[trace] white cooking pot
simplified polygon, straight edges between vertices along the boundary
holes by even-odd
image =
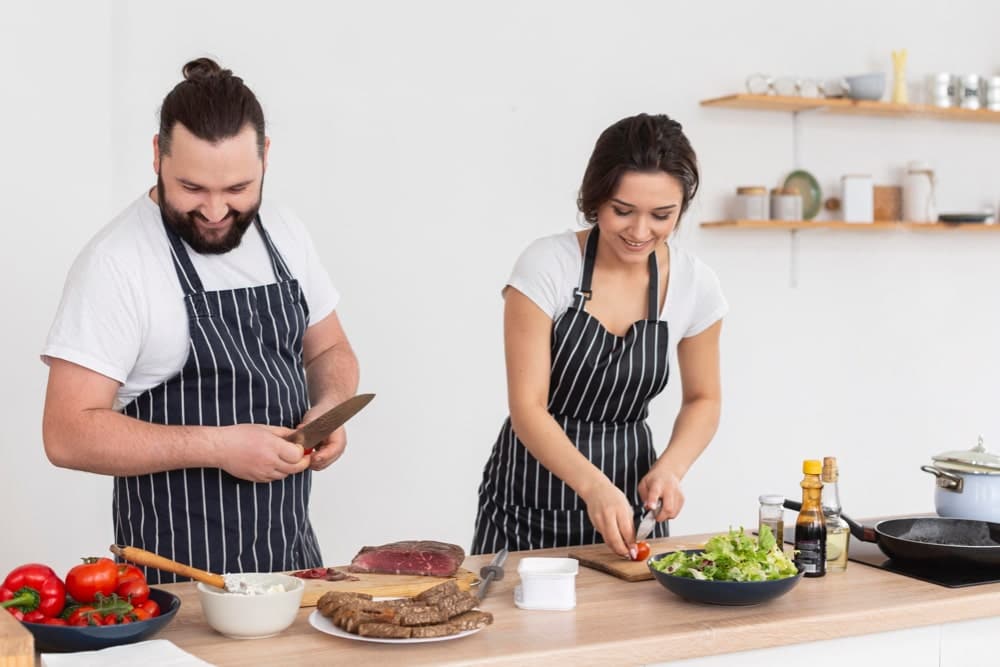
[[[938,516],[971,519],[1000,523],[1000,457],[987,451],[980,436],[977,446],[970,450],[949,451],[933,457],[934,464],[921,466],[923,470],[936,476],[935,504]]]

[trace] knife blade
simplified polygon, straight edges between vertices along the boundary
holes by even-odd
[[[375,397],[373,393],[357,395],[348,399],[329,410],[317,418],[302,426],[285,437],[286,440],[302,446],[307,454],[311,452],[313,447],[324,440],[327,436],[345,423],[362,409]]]
[[[649,509],[643,516],[636,530],[636,542],[642,541],[648,538],[655,527],[656,523],[655,517],[662,508],[662,499],[659,499],[655,508]]]
[[[503,547],[494,557],[490,564],[481,568],[480,573],[481,580],[476,593],[477,598],[482,601],[490,584],[494,581],[498,581],[503,579],[504,573],[503,566],[508,556],[508,550]]]

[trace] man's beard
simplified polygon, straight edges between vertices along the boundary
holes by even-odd
[[[198,229],[197,219],[204,220],[204,216],[195,210],[184,213],[173,207],[166,200],[162,176],[158,176],[157,183],[158,202],[162,217],[166,224],[185,241],[192,249],[201,254],[224,254],[239,246],[245,233],[257,215],[261,202],[260,193],[255,204],[244,212],[230,208],[226,217],[234,221],[223,237],[217,238],[209,238]]]

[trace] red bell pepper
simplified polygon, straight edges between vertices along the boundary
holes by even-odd
[[[10,572],[0,587],[0,608],[15,609],[24,613],[39,611],[47,618],[58,616],[64,607],[66,594],[65,585],[52,569],[45,565],[32,563],[20,566]]]

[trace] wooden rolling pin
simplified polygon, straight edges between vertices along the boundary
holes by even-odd
[[[226,588],[223,576],[192,567],[139,548],[129,546],[111,545],[110,550],[114,555],[133,563],[184,576],[225,590]]]

